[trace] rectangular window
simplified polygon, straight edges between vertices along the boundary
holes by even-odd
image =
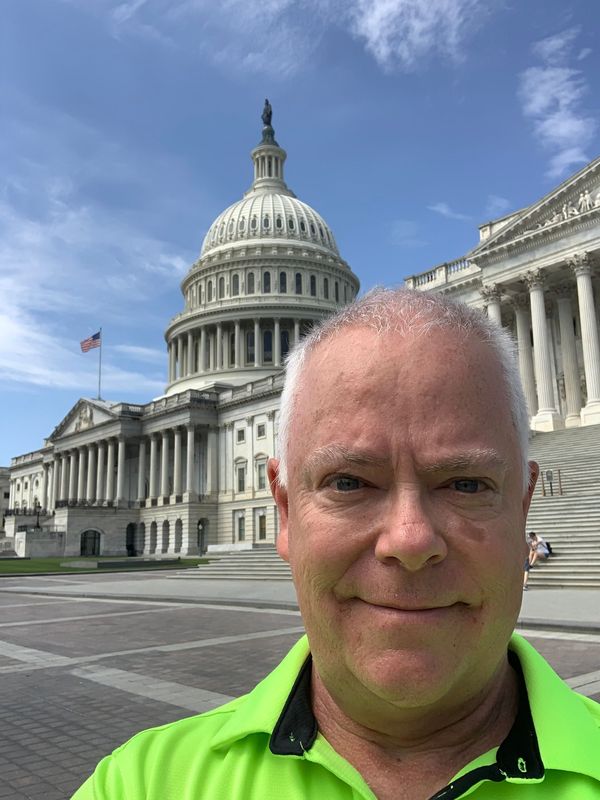
[[[258,466],[258,487],[257,485],[258,490],[266,490],[266,464],[261,462]]]
[[[237,472],[237,476],[238,492],[245,492],[245,475],[246,471],[245,467],[238,467]]]
[[[238,541],[245,541],[245,516],[239,516],[237,522],[237,529]]]
[[[258,517],[258,536],[259,540],[266,540],[266,515],[262,515]]]
[[[266,435],[266,428],[264,423],[261,423],[257,425],[257,438],[264,438]]]
[[[236,434],[237,439],[237,443],[241,443],[245,442],[245,429],[243,428],[238,428]]]

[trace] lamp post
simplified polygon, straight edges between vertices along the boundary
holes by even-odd
[[[40,512],[41,508],[41,504],[36,500],[35,506],[36,516],[36,521],[35,528],[38,529],[40,528],[39,521]]]

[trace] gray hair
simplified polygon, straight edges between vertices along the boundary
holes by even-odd
[[[407,334],[425,334],[434,329],[451,329],[473,335],[489,345],[498,358],[513,424],[516,430],[522,456],[524,491],[529,483],[529,472],[527,462],[529,434],[529,418],[518,367],[515,342],[509,333],[480,310],[449,299],[442,295],[426,293],[405,289],[386,289],[377,287],[358,300],[316,325],[288,354],[285,367],[285,380],[281,398],[279,421],[279,463],[278,480],[281,486],[287,486],[288,478],[287,466],[291,423],[297,401],[301,378],[309,355],[322,343],[349,328],[363,327],[374,331],[379,335],[394,333]]]

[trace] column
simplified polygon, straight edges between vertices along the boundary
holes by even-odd
[[[174,431],[174,443],[173,466],[173,484],[174,486],[173,491],[175,495],[182,495],[181,465],[181,429],[177,426]]]
[[[168,430],[163,430],[161,433],[162,437],[161,452],[161,476],[160,493],[163,498],[169,495],[168,472],[169,437]]]
[[[281,364],[281,344],[280,325],[280,321],[277,317],[274,321],[274,335],[273,350],[274,366],[278,368]]]
[[[106,442],[100,440],[97,447],[97,462],[96,485],[96,504],[100,504],[106,499],[105,494],[105,485],[104,481],[105,471],[104,465],[105,459]]]
[[[218,453],[217,449],[218,445],[217,432],[217,428],[210,427],[208,430],[207,439],[206,489],[207,494],[210,495],[217,492],[217,485]]]
[[[487,313],[489,318],[495,321],[498,325],[502,326],[501,315],[501,287],[495,284],[486,286],[479,290],[482,297],[487,308]]]
[[[214,333],[210,331],[208,333],[208,359],[210,373],[211,372],[215,371],[215,350]]]
[[[168,347],[168,379],[169,383],[173,383],[173,342],[169,340]]]
[[[240,367],[240,324],[239,320],[235,320],[234,337],[234,353],[235,361],[234,366],[236,369]]]
[[[77,455],[75,450],[70,451],[69,466],[69,478],[68,501],[75,501],[77,498]]]
[[[298,344],[298,343],[300,339],[300,322],[297,318],[294,321],[294,345]]]
[[[224,358],[223,360],[223,342],[222,327],[222,323],[217,323],[216,330],[216,369],[220,371],[223,367]]]
[[[580,379],[573,322],[573,317],[571,299],[571,285],[565,284],[556,288],[561,340],[561,347],[565,393],[566,410],[565,427],[578,427],[581,422],[581,407],[582,403]]]
[[[554,405],[554,400],[546,315],[544,297],[544,276],[541,270],[526,272],[525,281],[529,287],[534,347],[534,360],[538,402],[538,411],[531,423],[533,429],[544,431],[555,430],[564,427],[563,421]]]
[[[182,341],[181,336],[176,336],[176,354],[175,375],[175,379],[179,378],[183,376],[182,348],[183,344]]]
[[[106,496],[105,498],[107,502],[114,502],[114,464],[115,460],[114,443],[114,439],[109,439],[108,442],[107,454],[106,487]]]
[[[279,458],[278,449],[278,443],[276,435],[275,426],[275,411],[272,410],[267,412],[267,418],[270,423],[270,432],[271,452],[273,453],[273,457]]]
[[[77,501],[82,502],[85,498],[86,476],[86,448],[80,447],[78,450],[78,472],[77,495]]]
[[[188,375],[192,375],[195,371],[194,366],[194,357],[193,336],[192,332],[188,332],[187,337],[187,367]]]
[[[146,461],[146,441],[142,438],[139,443],[138,452],[138,483],[137,498],[140,502],[145,500],[145,483]]]
[[[517,333],[519,368],[522,383],[530,418],[534,417],[537,412],[537,397],[535,383],[531,339],[529,302],[527,296],[519,295],[512,300],[515,313]]]
[[[199,358],[199,372],[204,372],[206,367],[206,331],[205,326],[202,326],[200,333]]]
[[[584,252],[576,255],[570,260],[569,264],[576,275],[585,377],[586,381],[587,397],[586,404],[581,413],[581,420],[583,425],[600,424],[600,346],[591,275],[592,269],[591,259],[588,253]]]
[[[60,457],[61,459],[60,482],[59,500],[64,501],[68,499],[68,487],[67,478],[68,474],[67,463],[67,453],[62,452]]]
[[[47,497],[48,489],[48,476],[49,464],[43,464],[42,467],[43,471],[41,492],[40,501],[41,505],[44,510],[48,509],[49,505]]]
[[[119,436],[118,441],[117,470],[117,498],[116,496],[117,503],[121,503],[125,501],[125,466],[126,444],[124,436]]]
[[[59,489],[59,459],[57,455],[53,455],[53,463],[51,484],[50,503],[50,509],[56,509],[56,502]]]
[[[88,445],[87,456],[87,476],[86,497],[87,503],[92,503],[95,497],[94,492],[96,481],[96,460],[94,457],[94,450],[93,445]]]
[[[260,326],[260,322],[257,318],[254,321],[254,367],[260,366]]]
[[[157,495],[157,434],[152,434],[150,438],[150,460],[149,483],[149,498],[156,499]]]
[[[195,428],[193,424],[189,424],[187,427],[187,439],[186,462],[186,485],[185,490],[188,494],[194,492],[195,480],[194,470],[195,460]]]

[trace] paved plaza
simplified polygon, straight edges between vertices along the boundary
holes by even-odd
[[[142,728],[158,725],[214,707],[251,689],[281,658],[302,633],[302,623],[295,606],[293,588],[289,582],[212,581],[178,573],[88,576],[84,575],[1,579],[0,583],[0,712],[2,736],[0,751],[0,798],[59,800],[67,799],[102,756]],[[579,612],[593,600],[584,593],[564,592],[562,604],[556,592],[529,592],[525,600],[530,623],[541,625],[541,607],[561,609],[564,630],[525,629],[521,630],[574,688],[600,701],[600,625],[592,613]],[[582,627],[568,629],[568,620]]]

